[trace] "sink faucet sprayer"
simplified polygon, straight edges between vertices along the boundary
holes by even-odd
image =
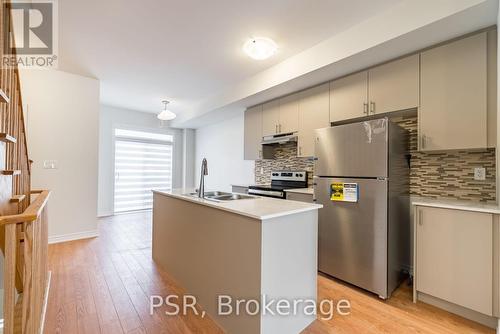
[[[201,168],[200,183],[198,193],[198,197],[203,198],[205,197],[204,186],[204,178],[207,174],[208,176],[208,170],[207,161],[205,157],[202,161]]]

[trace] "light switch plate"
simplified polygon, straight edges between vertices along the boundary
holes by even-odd
[[[486,179],[486,169],[482,167],[476,167],[478,168],[474,168],[474,180],[477,180],[482,181]]]
[[[46,169],[57,169],[57,160],[44,160],[43,164],[43,168]]]

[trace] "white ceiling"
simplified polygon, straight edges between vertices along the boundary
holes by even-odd
[[[248,107],[358,71],[454,38],[497,24],[498,0],[403,0],[385,11],[375,15],[317,44],[230,87],[227,87],[206,99],[190,110],[179,115],[172,125],[178,127],[198,128],[231,117]]]
[[[59,69],[97,78],[101,81],[101,103],[148,112],[159,112],[162,99],[172,100],[171,109],[181,114],[190,112],[202,102],[275,65],[398,4],[401,0],[199,0],[146,0],[142,1],[106,0],[60,0],[59,5],[60,32],[59,37]],[[242,53],[241,48],[245,40],[252,35],[262,35],[274,39],[279,45],[279,53],[267,61],[251,60]]]

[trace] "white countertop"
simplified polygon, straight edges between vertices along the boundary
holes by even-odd
[[[312,195],[314,194],[314,190],[311,186],[310,188],[301,188],[291,189],[287,189],[283,190],[286,192],[297,193],[303,194]]]
[[[193,189],[175,189],[171,191],[159,191],[153,190],[154,193],[187,201],[246,216],[255,219],[264,220],[319,209],[324,206],[316,204],[264,197],[253,196],[256,198],[221,202],[217,202],[192,196],[182,195],[193,192]]]
[[[496,214],[500,214],[500,207],[495,204],[480,203],[476,202],[456,200],[450,199],[437,199],[417,197],[413,198],[412,196],[411,203],[413,205],[431,207],[440,208],[461,210],[479,212],[489,213]]]

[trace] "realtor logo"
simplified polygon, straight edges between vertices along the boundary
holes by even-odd
[[[3,31],[4,51],[3,64],[9,66],[17,65],[23,68],[37,68],[44,67],[53,68],[57,67],[57,4],[54,0],[30,1],[16,1],[4,1],[3,5],[4,17],[2,31]],[[9,10],[11,15],[9,20]]]

